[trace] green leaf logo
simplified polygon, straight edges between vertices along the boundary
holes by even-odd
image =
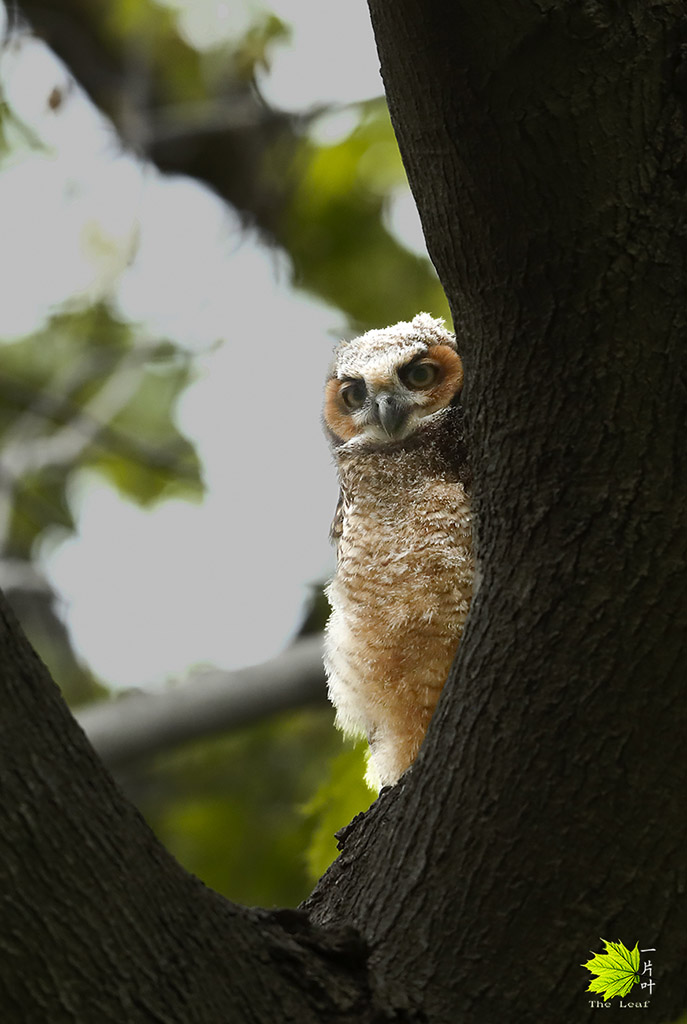
[[[594,954],[590,960],[581,965],[590,971],[595,977],[591,980],[587,991],[603,994],[603,998],[607,1000],[616,996],[622,997],[628,994],[635,984],[639,982],[640,955],[637,942],[633,950],[627,949],[622,942],[611,942],[601,938],[607,952],[600,954]]]

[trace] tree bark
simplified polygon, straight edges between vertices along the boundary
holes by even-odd
[[[0,832],[0,1019],[9,1024],[118,1024],[151,1021],[178,1024],[296,1020],[317,1024],[324,1020],[371,1022],[378,1019],[366,972],[365,946],[351,929],[320,929],[298,910],[270,911],[233,906],[183,870],[157,841],[136,810],[127,802],[99,762],[3,599],[0,603],[0,663],[2,667],[2,733],[0,740],[1,827]]]
[[[0,932],[0,1007],[9,1021],[266,1021],[569,1022],[595,1019],[582,964],[603,937],[653,948],[655,990],[645,1018],[666,1024],[687,1006],[685,666],[687,662],[687,467],[684,451],[687,421],[685,124],[687,11],[683,2],[584,3],[478,0],[369,0],[390,108],[433,258],[451,302],[466,373],[465,406],[472,453],[480,581],[458,657],[417,764],[341,835],[343,852],[301,912],[261,912],[229,905],[179,869],[120,795],[4,611],[0,623],[3,682],[0,861],[5,874]]]
[[[685,680],[687,661],[686,261],[684,4],[518,3],[369,0],[390,109],[432,257],[450,300],[465,366],[465,405],[473,467],[479,585],[459,655],[416,769],[351,832],[342,856],[309,902],[314,920],[353,923],[371,944],[376,975],[389,992],[401,991],[432,1020],[586,1021],[595,1014],[584,992],[589,975],[579,967],[602,936],[657,949],[650,1019],[668,1021],[687,1006],[687,909],[685,879],[687,765]]]

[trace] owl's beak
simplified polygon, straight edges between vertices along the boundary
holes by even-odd
[[[374,404],[376,417],[387,435],[391,437],[396,435],[407,417],[408,407],[406,403],[387,392],[382,392],[375,397]]]

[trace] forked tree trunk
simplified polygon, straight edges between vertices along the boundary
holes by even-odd
[[[417,765],[345,833],[343,855],[324,877],[302,914],[256,912],[230,906],[185,874],[158,845],[103,772],[8,619],[1,619],[3,680],[0,866],[5,874],[0,929],[0,1007],[8,1021],[138,1022],[422,1021],[433,1024],[596,1020],[581,965],[605,938],[652,948],[654,990],[642,1019],[666,1023],[687,1007],[687,699],[687,223],[685,130],[687,7],[684,2],[532,0],[369,0],[392,116],[433,257],[451,302],[466,370],[465,404],[471,438],[481,580],[458,659]]]
[[[313,904],[319,922],[349,920],[374,945],[378,976],[440,1021],[580,1021],[595,1016],[583,991],[590,976],[580,966],[604,938],[656,949],[649,1019],[666,1022],[687,1008],[687,307],[687,221],[685,128],[687,7],[684,3],[440,2],[433,0],[369,0],[391,113],[432,256],[451,302],[466,372],[465,404],[472,450],[481,581],[453,677],[445,693],[415,776],[367,819]]]

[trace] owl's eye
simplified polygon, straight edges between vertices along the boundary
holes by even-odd
[[[343,385],[340,392],[342,400],[349,410],[356,410],[361,408],[366,400],[367,394],[365,383],[361,380],[354,380]]]
[[[406,386],[413,389],[422,390],[429,388],[435,383],[439,374],[439,369],[436,364],[428,361],[420,361],[412,363],[402,371],[400,375],[403,382]]]

